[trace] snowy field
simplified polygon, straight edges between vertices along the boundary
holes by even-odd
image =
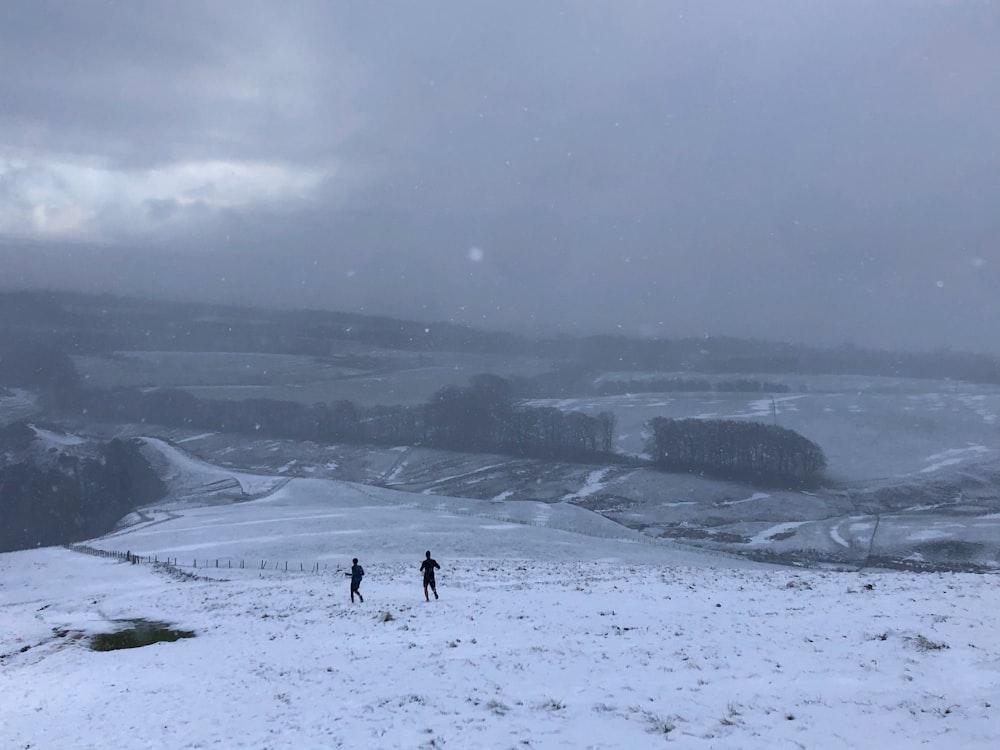
[[[130,525],[90,546],[178,560],[178,569],[131,564],[57,548],[0,554],[0,747],[42,750],[69,748],[660,748],[996,748],[1000,739],[1000,589],[996,577],[970,574],[849,573],[768,567],[651,542],[574,505],[506,501],[479,503],[322,480],[253,478],[261,498],[229,505],[198,505],[181,498],[129,518]],[[192,638],[127,650],[93,651],[88,641],[140,617],[195,632]],[[172,487],[191,487],[217,481],[228,473],[162,449],[173,465]],[[440,561],[439,601],[424,602],[417,568],[426,548]],[[366,569],[363,604],[350,604],[345,571],[354,555]]]
[[[578,505],[643,534],[774,561],[836,565],[972,571],[1000,569],[1000,459],[995,451],[947,450],[927,456],[926,468],[890,481],[869,481],[805,491],[759,488],[687,474],[670,474],[643,468],[609,467],[540,461],[485,454],[467,454],[418,448],[335,445],[256,439],[229,434],[163,429],[160,434],[201,458],[225,465],[230,473],[221,486],[210,481],[174,488],[174,495],[184,498],[222,494],[222,500],[246,499],[262,492],[241,474],[332,479],[384,486],[422,495],[444,495],[482,501],[529,500]],[[149,425],[111,426],[104,436],[142,436]],[[154,456],[150,456],[159,472],[167,470]]]
[[[855,376],[749,375],[736,377],[784,382],[791,388],[806,391],[770,395],[735,393],[641,393],[579,399],[537,399],[531,404],[594,414],[607,410],[617,415],[616,450],[637,455],[644,450],[643,425],[654,417],[752,420],[793,429],[821,446],[828,460],[827,477],[837,482],[867,482],[889,480],[915,474],[933,475],[940,471],[998,459],[1000,448],[1000,387],[956,382]]]

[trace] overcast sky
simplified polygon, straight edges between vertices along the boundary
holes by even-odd
[[[146,2],[9,0],[0,10],[0,288],[45,287],[395,315],[533,333],[610,331],[653,336],[727,335],[911,349],[945,348],[1000,352],[1000,4],[986,0],[830,0],[526,2]]]

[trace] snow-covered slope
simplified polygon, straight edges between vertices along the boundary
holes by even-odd
[[[0,747],[63,748],[652,748],[668,746],[691,748],[997,747],[1000,736],[1000,590],[995,577],[964,574],[838,573],[772,568],[646,542],[604,519],[572,505],[456,500],[319,480],[292,480],[259,499],[235,504],[150,510],[137,524],[89,545],[178,560],[175,570],[50,548],[0,555]],[[194,638],[129,650],[92,652],[87,639],[140,617],[196,632]],[[440,562],[439,601],[424,602],[417,566],[428,548]],[[364,604],[350,604],[345,570],[356,555],[365,568]]]
[[[158,438],[143,437],[144,455],[166,484],[171,503],[183,505],[242,501],[269,494],[285,482],[284,478],[227,469],[196,459],[174,446]]]

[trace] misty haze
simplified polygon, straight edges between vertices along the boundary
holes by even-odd
[[[1000,253],[1000,5],[986,1],[444,3],[84,2],[13,2],[0,9],[0,642],[3,747],[661,747],[667,742],[698,748],[998,746],[1000,634]],[[437,588],[421,588],[421,561],[437,559]]]

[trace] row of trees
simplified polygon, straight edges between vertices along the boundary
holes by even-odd
[[[480,375],[467,387],[449,386],[437,392],[428,403],[413,407],[398,406],[362,408],[348,401],[310,405],[266,399],[237,401],[201,400],[183,391],[167,389],[147,392],[136,389],[86,392],[85,408],[91,418],[152,423],[310,441],[421,445],[459,451],[494,452],[527,457],[567,460],[608,460],[612,455],[615,419],[610,411],[594,416],[547,407],[528,407],[512,397],[509,382],[497,376]],[[647,450],[656,466],[668,471],[704,473],[715,476],[769,483],[808,483],[816,480],[827,464],[821,448],[794,431],[777,426],[744,421],[655,418],[649,424]]]
[[[146,391],[138,389],[88,390],[74,393],[72,408],[96,420],[141,422],[319,442],[356,442],[378,444],[418,444],[452,450],[505,453],[518,456],[572,460],[588,460],[611,453],[615,420],[609,411],[594,417],[578,412],[566,413],[552,407],[527,407],[513,398],[509,383],[496,375],[476,376],[469,387],[449,386],[438,391],[427,403],[413,407],[398,406],[362,407],[348,401],[308,405],[271,399],[253,399],[237,401],[199,399],[186,392],[173,389]]]
[[[552,407],[528,407],[515,400],[509,381],[494,375],[479,375],[472,379],[471,386],[465,388],[450,386],[439,391],[425,407],[423,416],[424,442],[441,447],[456,449],[491,450],[525,456],[567,458],[587,458],[611,452],[615,421],[612,412],[603,412],[593,418],[581,412],[563,412]]]
[[[612,454],[615,419],[611,411],[592,416],[579,412],[566,413],[554,408],[526,406],[522,400],[533,384],[523,379],[508,380],[494,375],[477,375],[468,387],[450,386],[441,389],[425,404],[413,407],[398,406],[362,407],[346,400],[309,405],[273,399],[207,400],[178,389],[82,389],[70,358],[54,347],[16,344],[0,348],[0,385],[44,384],[50,404],[97,421],[140,422],[320,442],[424,445],[453,450],[495,452],[527,457],[569,460],[607,460]],[[652,423],[653,444],[650,451],[659,467],[673,471],[699,471],[754,480],[787,479],[803,480],[819,473],[826,462],[819,448],[792,431],[735,421],[724,427],[701,420],[681,421],[689,426],[679,432],[661,419]],[[783,384],[747,379],[716,381],[694,378],[671,378],[663,380],[613,381],[605,384],[605,390],[728,390],[759,392],[788,390]]]
[[[602,381],[593,387],[597,395],[616,395],[628,393],[661,392],[717,392],[754,393],[787,393],[791,389],[786,384],[742,378],[712,382],[703,378],[687,378],[671,377],[669,378],[657,378]]]
[[[107,533],[123,517],[135,508],[163,496],[165,487],[142,456],[136,444],[115,439],[97,447],[94,456],[18,454],[29,445],[34,432],[24,425],[10,425],[0,431],[0,449],[6,447],[0,467],[0,552],[70,543]]]
[[[525,383],[490,375],[476,376],[467,387],[447,386],[421,406],[361,407],[349,401],[308,405],[275,399],[203,400],[179,389],[81,389],[70,358],[56,348],[36,345],[13,345],[0,349],[0,381],[12,385],[45,384],[53,401],[95,420],[142,422],[320,442],[426,445],[453,450],[495,452],[528,457],[569,460],[607,459],[612,453],[615,419],[611,411],[592,416],[579,412],[566,413],[552,407],[529,407],[520,400]],[[657,466],[673,471],[696,471],[754,480],[807,480],[822,471],[826,462],[819,447],[790,430],[751,423],[656,419],[651,424],[651,453]],[[686,390],[727,389],[754,392],[788,390],[780,384],[744,379],[711,383],[707,380],[674,378],[661,381],[615,381],[619,387]]]
[[[646,448],[656,465],[668,471],[697,472],[722,477],[769,483],[791,482],[805,484],[815,481],[826,466],[826,458],[818,445],[794,431],[774,425],[746,421],[653,418],[650,422]]]

